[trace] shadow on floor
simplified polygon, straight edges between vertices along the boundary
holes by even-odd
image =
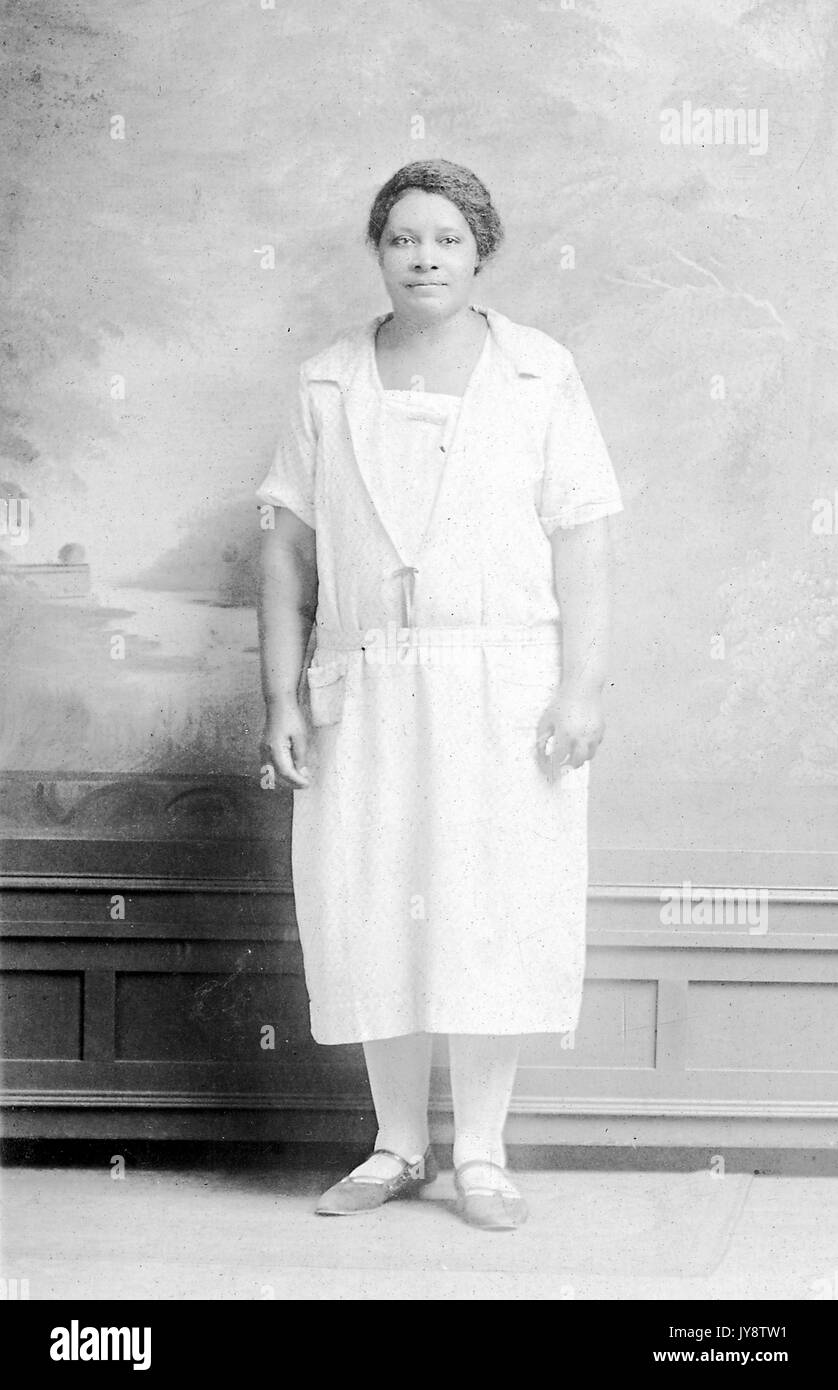
[[[108,1163],[117,1152],[136,1168],[225,1172],[276,1165],[320,1173],[342,1172],[366,1158],[369,1147],[343,1144],[309,1143],[271,1143],[138,1140],[50,1140],[0,1139],[0,1163],[5,1167],[87,1167]],[[511,1171],[665,1172],[686,1173],[712,1168],[714,1158],[721,1152],[726,1172],[768,1176],[838,1177],[838,1150],[700,1148],[696,1147],[510,1146],[508,1160]],[[451,1144],[434,1144],[442,1168],[451,1167]]]

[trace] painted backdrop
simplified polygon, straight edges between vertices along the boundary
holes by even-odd
[[[387,307],[362,232],[375,188],[404,161],[438,154],[472,166],[491,187],[508,230],[504,252],[480,281],[480,297],[517,320],[542,327],[574,350],[622,481],[627,514],[615,524],[618,564],[614,674],[608,735],[597,761],[596,835],[624,841],[630,833],[653,843],[821,846],[838,783],[838,632],[834,254],[837,13],[823,0],[542,0],[523,6],[487,1],[347,4],[306,0],[8,0],[2,92],[7,165],[3,242],[8,281],[0,422],[0,623],[5,661],[0,736],[4,769],[88,772],[256,773],[260,711],[254,596],[257,519],[252,490],[266,469],[295,364],[345,327]]]

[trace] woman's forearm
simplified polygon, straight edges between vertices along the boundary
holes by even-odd
[[[274,528],[262,533],[258,614],[263,695],[268,711],[296,701],[299,682],[317,603],[317,578],[314,531],[286,509],[276,509]]]
[[[555,531],[552,537],[554,578],[562,616],[562,684],[581,688],[600,692],[608,675],[608,649],[610,618],[611,551],[607,518]]]

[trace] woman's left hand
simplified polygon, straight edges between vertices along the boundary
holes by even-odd
[[[577,769],[593,757],[603,737],[604,727],[601,692],[597,689],[587,687],[582,684],[562,683],[555,698],[544,712],[538,724],[537,743],[540,752],[555,769],[565,766]]]

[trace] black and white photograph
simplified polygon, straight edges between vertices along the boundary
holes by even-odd
[[[462,0],[4,0],[2,8],[2,371],[0,375],[0,1303],[43,1304],[54,1325],[41,1361],[154,1365],[140,1309],[205,1302],[488,1302],[665,1304],[637,1362],[795,1363],[784,1306],[838,1301],[838,12],[831,0]]]

